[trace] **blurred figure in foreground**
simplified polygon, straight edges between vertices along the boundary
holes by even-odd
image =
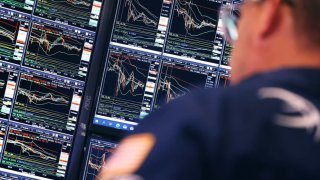
[[[199,179],[234,180],[294,180],[298,179],[309,180],[320,179],[320,79],[320,4],[320,0],[246,0],[240,9],[241,15],[239,19],[226,11],[223,18],[226,30],[226,34],[236,47],[232,59],[232,86],[226,89],[214,89],[200,92],[178,100],[166,107],[153,114],[138,127],[134,134],[126,138],[120,145],[119,149],[102,169],[99,178],[107,180],[112,179],[177,180]]]

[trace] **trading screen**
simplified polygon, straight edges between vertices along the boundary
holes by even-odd
[[[101,169],[107,161],[109,156],[113,153],[118,146],[116,143],[99,138],[95,137],[91,137],[89,141],[89,145],[87,147],[87,153],[85,159],[85,163],[82,179],[85,180],[97,180],[97,176]]]
[[[221,24],[221,8],[234,2],[230,0],[157,0],[153,1],[145,0],[120,0],[117,9],[111,38],[98,99],[93,121],[93,125],[104,126],[124,130],[134,130],[136,125],[152,112],[164,105],[174,100],[184,96],[195,90],[220,87],[219,82],[221,72],[230,72],[229,64],[232,47],[224,40]]]
[[[77,126],[84,89],[93,53],[97,28],[103,1],[97,0],[13,0],[0,0],[0,179],[65,179],[71,154],[73,141]]]
[[[103,0],[0,0],[0,179],[65,179],[67,172],[79,119],[81,105],[86,92],[84,92],[95,47],[96,38]],[[221,27],[220,10],[223,6],[235,2],[228,0],[118,0],[110,41],[103,67],[102,81],[98,90],[97,104],[94,109],[93,125],[133,131],[137,125],[152,112],[171,102],[196,90],[228,86],[230,77],[230,55],[233,48],[223,38],[223,32]],[[118,145],[98,139],[91,139],[88,148],[87,163],[84,179],[93,179],[108,157]]]

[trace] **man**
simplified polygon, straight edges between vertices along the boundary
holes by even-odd
[[[320,179],[320,109],[320,60],[320,0],[247,0],[241,9],[241,17],[238,23],[238,34],[230,31],[232,39],[238,38],[235,44],[235,49],[232,60],[232,87],[225,89],[207,90],[176,101],[154,114],[142,123],[135,133],[124,140],[121,144],[119,149],[103,168],[99,178],[104,179],[137,179],[156,180],[187,179],[260,180],[279,179],[283,180],[306,179],[315,180]]]

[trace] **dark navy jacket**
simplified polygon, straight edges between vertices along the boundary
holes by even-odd
[[[147,180],[177,180],[200,179],[235,180],[294,180],[298,179],[305,180],[320,180],[320,145],[318,127],[320,123],[320,70],[294,69],[288,69],[257,75],[244,81],[236,86],[223,89],[206,90],[175,101],[147,118],[138,128],[136,133],[152,132],[157,138],[155,146],[140,169],[136,173]]]

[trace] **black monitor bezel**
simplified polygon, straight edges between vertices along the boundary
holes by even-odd
[[[114,14],[113,18],[109,22],[111,25],[111,32],[109,40],[106,44],[105,49],[103,56],[103,63],[100,64],[101,66],[98,72],[99,75],[97,80],[99,83],[95,86],[96,90],[95,94],[93,98],[93,103],[91,107],[92,109],[91,115],[89,121],[89,132],[90,132],[112,138],[122,139],[129,131],[114,128],[110,127],[102,126],[94,124],[93,123],[94,118],[96,114],[96,108],[99,100],[100,90],[102,85],[103,79],[106,63],[106,59],[108,58],[109,52],[109,45],[111,41],[111,38],[113,31],[115,23],[116,14],[118,10],[119,6],[119,0],[113,0],[117,2],[114,4],[112,4],[117,6],[113,7]]]
[[[79,173],[73,173],[78,172],[81,167],[83,158],[88,128],[88,124],[90,123],[93,106],[96,92],[99,88],[101,79],[100,74],[101,64],[104,64],[105,51],[108,49],[109,40],[110,40],[113,23],[117,2],[117,0],[104,0],[102,6],[99,23],[97,29],[93,53],[84,91],[83,98],[80,109],[80,114],[78,119],[77,128],[74,136],[72,150],[70,155],[69,162],[66,175],[66,179],[74,180],[75,179],[79,179]]]

